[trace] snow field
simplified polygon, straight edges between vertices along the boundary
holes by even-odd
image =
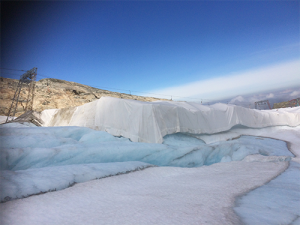
[[[295,162],[291,162],[287,170],[279,176],[265,185],[262,186],[237,199],[237,206],[233,209],[241,218],[244,224],[263,224],[267,225],[278,224],[300,224],[300,164]]]
[[[82,127],[37,127],[13,123],[0,126],[0,197],[5,203],[0,204],[0,216],[2,224],[152,224],[274,224],[300,224],[298,211],[300,199],[299,157],[300,153],[300,127],[291,128],[284,126],[259,129],[238,128],[212,135],[196,135],[197,139],[191,135],[179,133],[165,136],[162,144],[136,143],[122,137],[115,137],[105,132]],[[286,140],[293,154],[289,151],[285,142],[276,139]],[[35,195],[53,190],[61,190],[40,195]],[[152,165],[167,166],[151,168]],[[22,198],[30,195],[34,195],[29,198]],[[8,201],[17,198],[23,199]],[[238,207],[233,208],[236,202]],[[132,171],[138,172],[125,174]],[[105,179],[93,180],[106,177]],[[113,175],[124,174],[120,176]]]
[[[291,159],[300,163],[300,126],[295,127],[281,126],[274,126],[276,127],[271,127],[256,129],[242,127],[235,127],[228,131],[219,133],[212,135],[192,135],[202,140],[208,144],[223,141],[234,139],[240,137],[241,135],[245,135],[258,136],[262,138],[266,137],[267,138],[272,138],[280,140],[285,141],[290,145],[289,149],[296,157]]]
[[[104,224],[240,224],[240,220],[233,211],[234,197],[264,184],[286,169],[288,162],[269,162],[265,163],[255,162],[231,162],[229,163],[220,163],[196,168],[162,167],[149,168],[142,171],[81,183],[66,189],[0,204],[2,224]]]
[[[73,165],[49,167],[12,171],[8,170],[0,171],[0,202],[3,202],[14,199],[27,197],[31,195],[64,189],[69,187],[77,183],[85,182],[91,180],[103,178],[115,175],[123,174],[151,167],[152,165],[140,162],[119,162],[115,163],[109,163],[87,164]]]
[[[6,122],[7,116],[0,116],[0,124],[2,124]],[[17,118],[15,117],[9,117],[12,118]]]

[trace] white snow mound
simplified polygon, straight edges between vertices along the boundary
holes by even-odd
[[[287,126],[296,126],[300,125],[300,107],[294,108],[293,111],[285,110],[267,110],[263,111],[245,108],[243,107],[218,103],[211,106],[205,106],[198,103],[176,102],[166,101],[146,102],[108,97],[102,97],[101,99],[76,107],[57,110],[44,110],[41,115],[45,126],[80,126],[105,131],[115,136],[122,136],[130,139],[135,142],[158,143],[162,143],[165,135],[180,132],[194,134],[211,134],[226,131],[237,125],[241,125],[252,128],[257,128],[286,125]]]

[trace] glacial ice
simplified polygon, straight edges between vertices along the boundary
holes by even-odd
[[[200,140],[185,134],[179,133],[165,136],[163,144],[135,143],[126,138],[115,137],[103,131],[96,131],[88,128],[74,127],[28,127],[24,126],[15,128],[0,128],[1,151],[0,154],[1,170],[22,170],[32,168],[38,168],[52,166],[59,166],[77,164],[138,161],[160,166],[198,167],[220,162],[239,161],[251,154],[273,155],[281,156],[279,155],[293,156],[287,149],[285,142],[272,139],[247,136],[243,136],[238,139],[207,144]]]

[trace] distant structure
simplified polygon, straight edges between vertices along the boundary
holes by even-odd
[[[255,102],[255,109],[271,109],[271,108],[270,104],[268,100],[263,100],[261,101]]]
[[[16,91],[12,100],[12,103],[9,109],[8,115],[6,121],[7,123],[10,119],[11,120],[14,118],[19,100],[20,93],[23,87],[23,86],[28,87],[28,93],[26,101],[25,112],[30,111],[32,110],[33,106],[34,93],[35,89],[35,84],[37,73],[37,69],[35,66],[33,69],[29,70],[21,76],[19,81],[17,87]]]

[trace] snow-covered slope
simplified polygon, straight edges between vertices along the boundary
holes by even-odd
[[[36,168],[24,170],[19,170],[15,171],[7,170],[0,171],[0,182],[1,180],[0,189],[0,202],[2,202],[14,199],[27,197],[32,195],[65,189],[75,184],[116,175],[123,174],[151,167],[152,165],[140,162],[132,162],[101,163],[80,164],[74,165],[56,166],[52,166],[41,168]]]
[[[7,118],[7,116],[0,116],[0,124],[5,123],[5,122]]]
[[[226,131],[236,125],[240,125],[252,128],[258,128],[281,125],[294,126],[300,125],[300,106],[292,111],[283,110],[273,111],[275,110],[263,111],[249,109],[237,106],[218,103],[211,106],[206,106],[196,103],[160,101],[156,102],[144,102],[108,97],[104,97],[93,102],[73,108],[69,108],[52,111],[45,110],[42,113],[46,126],[80,126],[87,127],[98,130],[106,131],[113,135],[126,137],[135,142],[158,143],[162,143],[165,135],[180,132],[194,134],[211,134]]]
[[[264,160],[276,162],[289,161],[294,156],[287,148],[285,142],[273,139],[244,136],[234,140],[205,144],[202,140],[180,133],[165,136],[163,144],[130,142],[127,138],[115,137],[105,132],[82,127],[30,127],[13,123],[0,126],[0,141],[1,145],[0,158],[0,174],[1,200],[17,198],[51,190],[58,190],[67,187],[75,182],[80,182],[134,170],[138,168],[145,168],[151,165],[162,166],[189,167],[197,167],[221,162],[240,161],[249,155],[259,154],[265,156]],[[127,164],[111,164],[115,162],[130,162],[130,170]]]
[[[264,137],[282,140],[289,144],[289,150],[297,157],[293,159],[300,163],[300,126],[295,127],[279,126],[271,127],[257,129],[245,128],[234,128],[228,131],[211,135],[196,135],[194,136],[202,140],[207,144],[234,139],[239,137],[242,135],[247,135]]]
[[[31,124],[8,123],[0,126],[0,207],[0,224],[206,224],[300,224],[300,190],[300,143],[299,108],[260,111],[222,104],[207,106],[192,103],[168,102],[142,103],[137,101],[104,98],[77,108],[43,111],[41,118],[47,126],[61,126],[59,127],[37,127]]]
[[[78,184],[72,187],[63,190],[12,201],[0,204],[1,222],[6,225],[27,224],[116,224],[150,224],[181,224],[242,224],[232,208],[235,196],[240,195],[264,184],[281,172],[286,168],[287,162],[252,163],[242,162],[231,162],[227,163],[215,164],[209,167],[191,168],[159,167],[146,169],[141,171]]]
[[[268,183],[241,197],[237,201],[237,205],[234,209],[237,214],[241,217],[242,221],[246,224],[290,224],[295,225],[300,224],[300,164],[295,162],[291,162],[289,167],[286,171],[276,178]]]
[[[0,124],[2,124],[6,122],[7,118],[7,116],[0,116]],[[9,117],[12,118],[17,118],[15,117]]]

